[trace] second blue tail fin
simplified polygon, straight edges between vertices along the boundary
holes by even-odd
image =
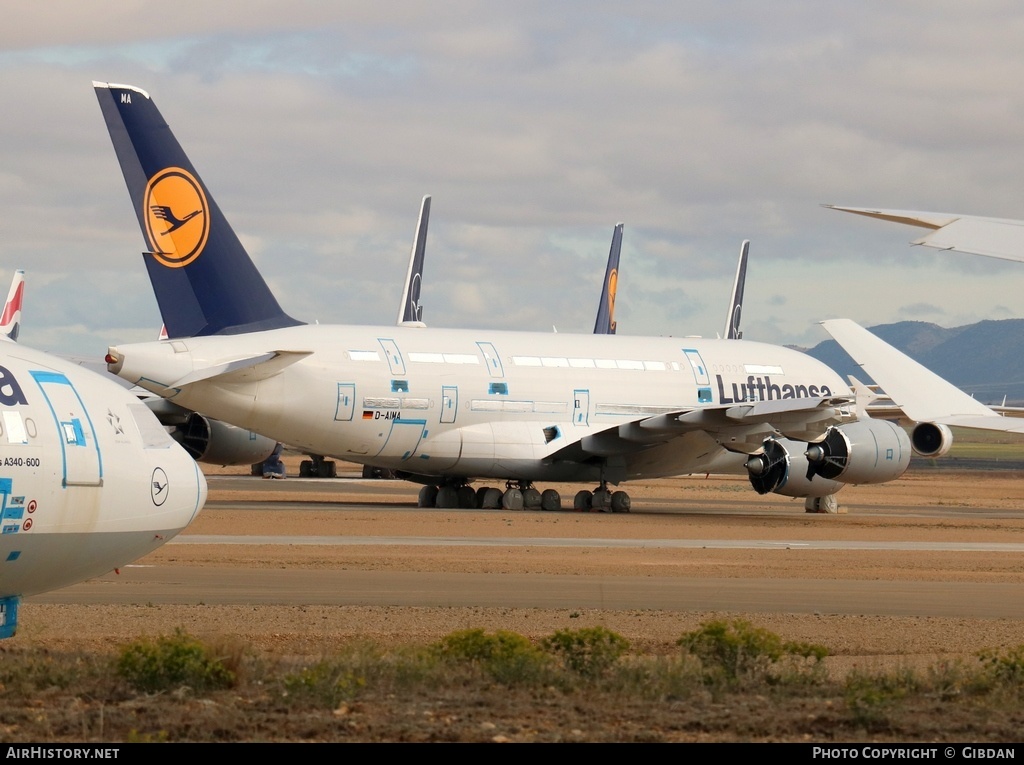
[[[614,316],[619,264],[623,230],[623,223],[615,225],[599,306],[594,329],[594,334],[616,334],[616,323]]]
[[[217,334],[231,334],[297,325],[301,323],[284,313],[146,91],[130,86],[93,82],[94,86],[146,243],[145,263],[170,338]]]

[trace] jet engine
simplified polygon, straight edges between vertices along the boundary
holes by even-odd
[[[786,438],[770,437],[763,442],[761,453],[752,455],[745,463],[751,485],[760,494],[775,493],[792,497],[815,497],[833,494],[843,487],[843,483],[818,477],[808,476],[802,458],[794,463],[794,457],[798,457],[808,448],[805,443]]]
[[[952,445],[953,437],[950,429],[945,425],[941,424],[924,422],[916,425],[911,433],[911,441],[915,454],[926,457],[940,457],[946,454]]]
[[[808,445],[806,455],[808,462],[808,478],[816,475],[849,483],[862,484],[883,483],[901,476],[908,468],[911,455],[910,440],[903,428],[890,421],[868,419],[839,426],[830,427],[822,440]]]
[[[274,450],[277,442],[241,428],[216,420],[209,419],[197,412],[190,412],[183,423],[175,428],[172,435],[195,460],[211,464],[224,465],[248,465],[264,461]]]
[[[759,494],[774,493],[795,497],[819,497],[835,493],[847,483],[880,483],[895,479],[907,470],[911,454],[910,439],[902,428],[888,421],[870,419],[831,427],[820,441],[807,444],[785,438],[772,437],[765,440],[761,452],[750,457],[745,464],[752,485]],[[800,454],[804,455],[804,461],[795,457]]]

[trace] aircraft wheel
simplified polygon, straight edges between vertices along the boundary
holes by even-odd
[[[435,508],[438,492],[438,487],[431,485],[424,485],[419,492],[417,506],[421,508],[426,507]]]
[[[627,492],[623,491],[615,491],[611,496],[610,503],[612,512],[617,513],[626,513],[630,512],[631,506],[631,499]]]
[[[821,497],[808,497],[805,501],[805,512],[810,513],[837,514],[845,512],[839,508],[836,495],[832,494]]]
[[[498,488],[488,487],[484,491],[484,495],[479,504],[481,509],[497,509],[502,508],[503,494]]]
[[[593,498],[591,512],[612,512],[611,497],[611,492],[604,489],[599,489],[593,493]]]
[[[530,487],[532,488],[522,489],[524,508],[528,510],[537,510],[541,508],[542,504],[542,495],[537,489]]]
[[[447,485],[438,488],[436,500],[436,507],[439,509],[455,509],[459,507],[459,500],[458,491],[454,486]]]
[[[516,488],[509,488],[502,494],[502,508],[508,510],[524,510],[524,501],[522,491]]]
[[[337,478],[336,462],[329,460],[325,460],[319,464],[317,474],[319,478]]]
[[[302,460],[300,464],[299,476],[306,478],[314,476],[313,469],[313,464],[312,460]]]
[[[458,507],[462,509],[475,509],[479,507],[477,500],[477,493],[471,486],[464,486],[459,488],[457,492],[458,500]]]
[[[593,502],[593,493],[588,490],[581,490],[574,496],[574,510],[586,512],[591,510]]]
[[[561,509],[561,500],[560,495],[556,490],[548,489],[541,494],[541,509],[547,511],[556,511]]]

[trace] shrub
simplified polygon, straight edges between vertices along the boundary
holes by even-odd
[[[628,650],[629,644],[625,638],[602,626],[597,626],[573,630],[559,630],[542,641],[542,648],[560,658],[566,668],[584,677],[595,678],[605,674],[620,658]]]
[[[904,668],[891,673],[870,674],[860,670],[855,670],[849,673],[844,684],[844,698],[855,722],[870,730],[880,730],[889,726],[891,717],[900,702],[909,694],[918,690],[921,684],[912,670]]]
[[[504,684],[532,683],[542,676],[547,666],[547,656],[526,638],[514,632],[501,630],[489,635],[481,629],[471,629],[450,633],[432,647],[437,658],[447,662],[468,662],[480,668],[494,679]]]
[[[785,658],[785,666],[792,675],[794,669],[816,668],[827,654],[827,648],[813,644],[783,641],[780,636],[766,629],[757,627],[744,620],[725,621],[717,620],[702,624],[698,629],[681,636],[677,643],[701,661],[706,683],[724,682],[734,683],[742,679],[765,679],[771,681],[779,680],[778,663]],[[803,664],[794,664],[793,659],[804,659]]]
[[[171,636],[161,636],[153,640],[144,638],[127,645],[121,650],[116,667],[118,675],[138,690],[153,692],[184,686],[197,691],[217,690],[233,686],[236,681],[236,674],[226,667],[222,659],[212,655],[212,651],[203,643],[179,628]]]
[[[340,663],[326,660],[286,676],[283,680],[284,689],[291,701],[308,701],[331,708],[337,707],[341,702],[353,699],[366,685],[365,677]]]
[[[988,675],[993,685],[1005,690],[1020,691],[1024,685],[1024,644],[1012,648],[1000,649],[990,649],[979,652],[978,657],[982,664],[984,673]]]

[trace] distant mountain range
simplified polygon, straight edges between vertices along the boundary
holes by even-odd
[[[997,321],[988,320],[960,327],[944,328],[932,323],[908,321],[869,327],[873,333],[934,372],[984,403],[1000,404],[1005,396],[1009,405],[1024,403],[1024,318]],[[851,374],[864,382],[872,382],[869,378],[838,345],[834,340],[827,340],[809,349],[800,349],[829,366],[845,378]]]

